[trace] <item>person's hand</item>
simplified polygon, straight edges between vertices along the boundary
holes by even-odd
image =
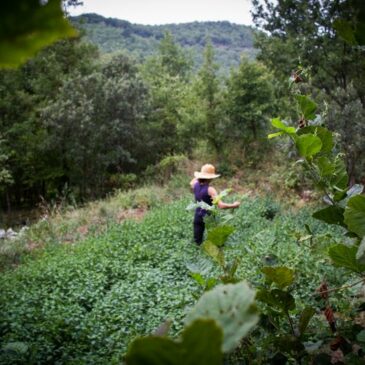
[[[233,204],[233,208],[238,208],[240,205],[240,201],[235,201]]]

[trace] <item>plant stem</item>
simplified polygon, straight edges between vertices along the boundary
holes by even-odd
[[[293,336],[295,336],[295,333],[293,323],[288,311],[287,310],[286,314],[288,318],[290,325]]]
[[[318,295],[326,293],[328,293],[336,291],[340,291],[345,289],[350,288],[362,282],[364,282],[365,278],[362,278],[362,279],[354,283],[350,284],[335,288],[324,291],[323,291],[320,293],[315,293],[311,295],[313,296]]]

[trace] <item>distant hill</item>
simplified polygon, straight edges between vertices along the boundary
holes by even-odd
[[[139,59],[142,60],[156,52],[158,44],[166,31],[170,32],[173,36],[176,42],[182,47],[186,49],[193,59],[195,70],[201,66],[203,59],[203,52],[207,38],[210,38],[215,50],[215,59],[217,64],[219,64],[223,73],[227,73],[231,66],[238,66],[242,53],[250,58],[255,58],[256,51],[253,47],[253,28],[243,25],[233,24],[227,21],[211,22],[194,22],[181,24],[153,25],[147,25],[133,24],[127,21],[113,18],[108,18],[95,14],[84,14],[70,19],[78,27],[85,30],[87,39],[98,46],[103,53],[109,53],[122,50],[126,50]]]

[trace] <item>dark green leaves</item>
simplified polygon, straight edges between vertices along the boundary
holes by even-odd
[[[297,137],[295,141],[299,154],[303,157],[310,157],[316,154],[321,151],[322,146],[322,142],[320,138],[317,136],[310,134],[305,134],[298,137]]]
[[[300,316],[298,329],[301,336],[303,335],[311,319],[315,313],[315,309],[312,307],[306,307],[303,311]]]
[[[334,164],[330,161],[330,159],[324,156],[321,156],[315,161],[318,168],[319,173],[322,178],[325,177],[330,176],[334,173],[335,169],[335,168]]]
[[[339,267],[343,267],[357,273],[361,273],[365,270],[365,266],[357,261],[356,256],[358,248],[355,246],[347,246],[342,244],[338,244],[333,246],[329,250],[329,255],[332,260],[334,265]]]
[[[147,337],[138,339],[133,342],[126,356],[126,363],[129,365],[185,365],[194,365],[198,363],[206,365],[217,365],[222,363],[223,356],[221,351],[222,339],[222,331],[213,320],[204,320],[200,319],[195,321],[182,332],[182,342],[176,342],[167,338],[161,337]]]
[[[66,20],[62,11],[62,2],[59,0],[49,0],[48,2],[36,0],[20,0],[4,3],[2,9],[2,18],[0,24],[0,67],[13,67],[22,63],[32,56],[39,50],[44,47],[63,37],[68,37],[76,35],[75,31]]]
[[[256,299],[267,304],[277,310],[285,312],[295,309],[295,300],[293,296],[289,293],[285,291],[278,289],[266,290],[268,289],[262,289],[257,292]]]
[[[218,226],[209,230],[208,233],[207,237],[207,241],[211,242],[215,245],[219,247],[223,245],[231,234],[234,232],[234,227],[226,225],[222,225],[224,226]]]
[[[312,134],[320,138],[322,143],[322,145],[321,152],[328,153],[332,151],[334,145],[332,132],[330,131],[326,128],[318,126],[309,126],[302,128],[297,131],[297,135]]]
[[[305,120],[311,120],[315,119],[315,112],[317,108],[317,104],[314,102],[308,97],[304,95],[296,95],[296,97],[301,113]]]
[[[285,267],[265,267],[261,269],[263,270],[262,271],[265,275],[267,281],[275,283],[278,287],[282,289],[292,284],[294,279],[294,272],[292,269]]]
[[[209,241],[205,241],[202,246],[205,252],[215,261],[222,266],[224,265],[224,256],[223,251],[220,250],[216,245]]]
[[[331,186],[337,189],[338,190],[346,190],[348,185],[348,176],[343,158],[339,155],[337,155],[335,161],[335,169],[334,173],[331,177],[330,182]]]
[[[348,203],[345,209],[344,218],[345,216],[345,222],[348,227],[349,231],[356,233],[359,237],[363,237],[365,234],[365,196],[361,195],[357,195],[349,199]]]
[[[332,224],[344,226],[344,208],[337,206],[331,205],[333,206],[330,206],[315,212],[312,216],[317,219],[325,222],[329,224]]]

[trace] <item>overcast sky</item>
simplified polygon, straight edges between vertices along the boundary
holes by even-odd
[[[104,16],[117,18],[140,24],[149,24],[153,25],[157,24],[182,23],[196,21],[220,21],[227,20],[233,23],[249,25],[252,25],[251,14],[250,16],[251,0],[83,0],[85,4],[74,9],[69,9],[71,15],[78,15],[82,13],[96,13]]]

